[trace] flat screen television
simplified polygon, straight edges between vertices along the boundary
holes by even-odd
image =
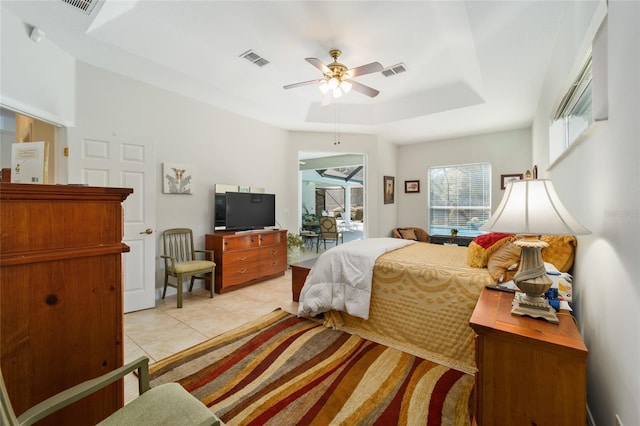
[[[276,225],[275,212],[275,194],[253,193],[225,192],[225,226],[227,230],[240,230],[263,229],[266,227],[272,227]]]

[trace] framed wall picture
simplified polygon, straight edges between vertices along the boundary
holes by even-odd
[[[163,163],[163,193],[170,194],[192,194],[192,167],[189,165],[170,163]]]
[[[40,184],[44,183],[45,155],[45,141],[35,142],[13,143],[11,147],[11,182],[18,183]]]
[[[419,180],[408,180],[406,181],[405,182],[405,193],[419,193],[420,191],[420,184]]]
[[[501,177],[501,189],[503,190],[505,189],[507,184],[514,181],[518,181],[523,179],[523,174],[502,174]]]
[[[394,203],[395,187],[395,178],[390,176],[384,176],[384,186],[383,184],[384,192],[384,204],[390,204]]]

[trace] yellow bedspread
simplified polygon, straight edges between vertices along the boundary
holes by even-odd
[[[482,289],[486,285],[495,283],[486,269],[467,267],[467,247],[416,243],[381,255],[376,261],[373,273],[370,313],[368,320],[353,317],[343,312],[332,311],[325,314],[325,325],[387,345],[458,370],[473,374],[476,370],[474,356],[474,334],[468,323]]]

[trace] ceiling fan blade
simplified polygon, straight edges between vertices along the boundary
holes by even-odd
[[[368,96],[372,98],[378,95],[380,92],[377,90],[365,85],[352,80],[346,80],[349,81],[352,85],[352,89],[363,94]]]
[[[305,60],[317,68],[322,71],[323,74],[329,74],[332,72],[331,71],[323,62],[316,58],[305,58]]]
[[[299,87],[316,83],[318,83],[323,80],[321,79],[313,79],[315,80],[311,80],[303,82],[302,82],[286,85],[285,84],[284,89],[288,89],[295,88]]]
[[[372,73],[379,72],[383,70],[383,66],[378,62],[373,62],[368,64],[356,67],[348,70],[347,73],[349,76],[354,77],[358,76]]]

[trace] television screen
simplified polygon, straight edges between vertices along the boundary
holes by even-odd
[[[275,226],[276,222],[275,217],[275,194],[251,193],[227,192],[225,197],[226,229],[231,230],[237,230],[260,229],[267,227]]]

